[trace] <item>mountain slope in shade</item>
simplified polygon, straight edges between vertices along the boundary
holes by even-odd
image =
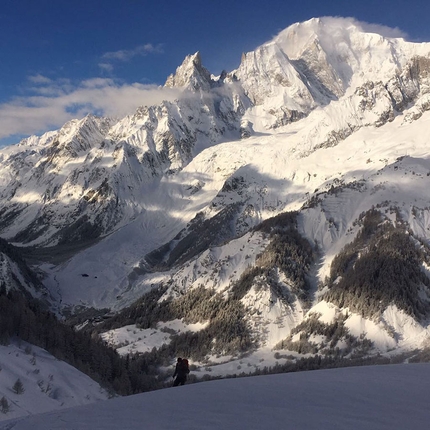
[[[24,342],[13,343],[8,346],[0,346],[0,361],[1,369],[0,398],[5,398],[9,407],[9,411],[0,413],[0,422],[9,419],[40,414],[54,410],[59,410],[81,405],[89,404],[108,399],[108,393],[104,390],[94,381],[71,366],[55,358],[44,350]],[[23,393],[17,394],[13,388],[18,378],[22,382]]]
[[[218,381],[191,385],[175,389],[169,389],[103,402],[98,404],[33,416],[25,419],[7,421],[0,425],[0,429],[27,430],[37,428],[63,429],[90,428],[96,430],[116,429],[124,426],[131,430],[140,429],[143,425],[159,429],[188,429],[195,428],[216,429],[220,428],[229,429],[245,428],[250,429],[291,429],[348,428],[356,430],[371,428],[377,430],[406,428],[427,429],[429,414],[426,402],[427,380],[429,376],[429,365],[398,365],[341,369],[295,373]],[[192,411],[185,411],[182,402],[178,402],[178,390],[192,407]]]

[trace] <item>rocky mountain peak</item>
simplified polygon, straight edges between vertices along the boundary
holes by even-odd
[[[103,118],[90,114],[80,120],[72,120],[68,122],[59,130],[57,135],[53,142],[53,147],[56,148],[57,157],[62,156],[64,151],[73,157],[77,157],[80,152],[89,150],[100,143],[104,138],[110,127],[115,122],[108,118]]]
[[[344,93],[349,86],[353,90],[363,83],[363,78],[369,80],[385,80],[396,74],[406,63],[408,59],[403,53],[409,49],[410,43],[403,40],[395,31],[379,26],[362,23],[352,18],[325,17],[294,24],[279,33],[271,42],[279,46],[280,50],[285,53],[292,62],[299,62],[304,66],[303,70],[323,80],[322,84],[331,86],[330,90],[337,98]]]
[[[212,81],[210,73],[202,64],[200,53],[196,52],[195,54],[187,56],[181,65],[176,69],[176,73],[169,76],[166,81],[165,86],[168,87],[184,87],[190,90],[195,91],[201,90],[204,91],[209,91],[211,87]]]

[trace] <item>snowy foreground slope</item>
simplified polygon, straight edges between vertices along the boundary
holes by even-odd
[[[319,430],[323,429],[342,430],[424,430],[429,428],[430,416],[428,405],[428,382],[430,378],[430,364],[410,365],[375,366],[314,371],[208,382],[152,392],[49,413],[1,423],[0,430],[72,430],[76,429],[99,430],[119,429],[136,430],[144,428],[161,430],[165,429],[186,430],[221,429],[225,430],[252,429]]]
[[[66,363],[57,359],[42,349],[24,342],[15,342],[7,346],[0,345],[0,398],[5,398],[9,406],[9,410],[0,414],[0,421],[8,419],[37,414],[58,409],[64,409],[76,406],[88,404],[107,399],[109,394],[96,382]],[[19,394],[13,391],[13,387],[18,379],[22,382],[23,393]]]

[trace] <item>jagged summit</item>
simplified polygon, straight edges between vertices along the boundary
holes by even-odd
[[[210,90],[212,81],[210,73],[202,64],[200,53],[196,52],[195,54],[186,57],[181,66],[178,67],[175,74],[171,74],[167,79],[165,85],[167,87],[183,87],[195,91],[199,90],[208,91]]]

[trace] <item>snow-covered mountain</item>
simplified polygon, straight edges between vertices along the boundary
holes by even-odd
[[[352,19],[326,17],[292,25],[254,51],[243,54],[239,68],[214,77],[203,65],[199,53],[188,56],[164,85],[180,89],[177,101],[142,107],[123,119],[89,117],[67,123],[62,128],[39,137],[31,137],[0,152],[0,225],[2,238],[25,248],[26,259],[37,269],[53,303],[70,312],[92,307],[118,313],[116,322],[102,335],[125,353],[171,345],[167,355],[183,351],[198,365],[213,366],[214,374],[234,373],[244,364],[252,371],[263,360],[272,363],[314,353],[344,357],[411,351],[427,347],[430,310],[429,186],[430,176],[430,43],[413,43],[369,31],[367,26]],[[183,349],[191,335],[198,346],[197,350]],[[245,360],[240,354],[253,351]]]

